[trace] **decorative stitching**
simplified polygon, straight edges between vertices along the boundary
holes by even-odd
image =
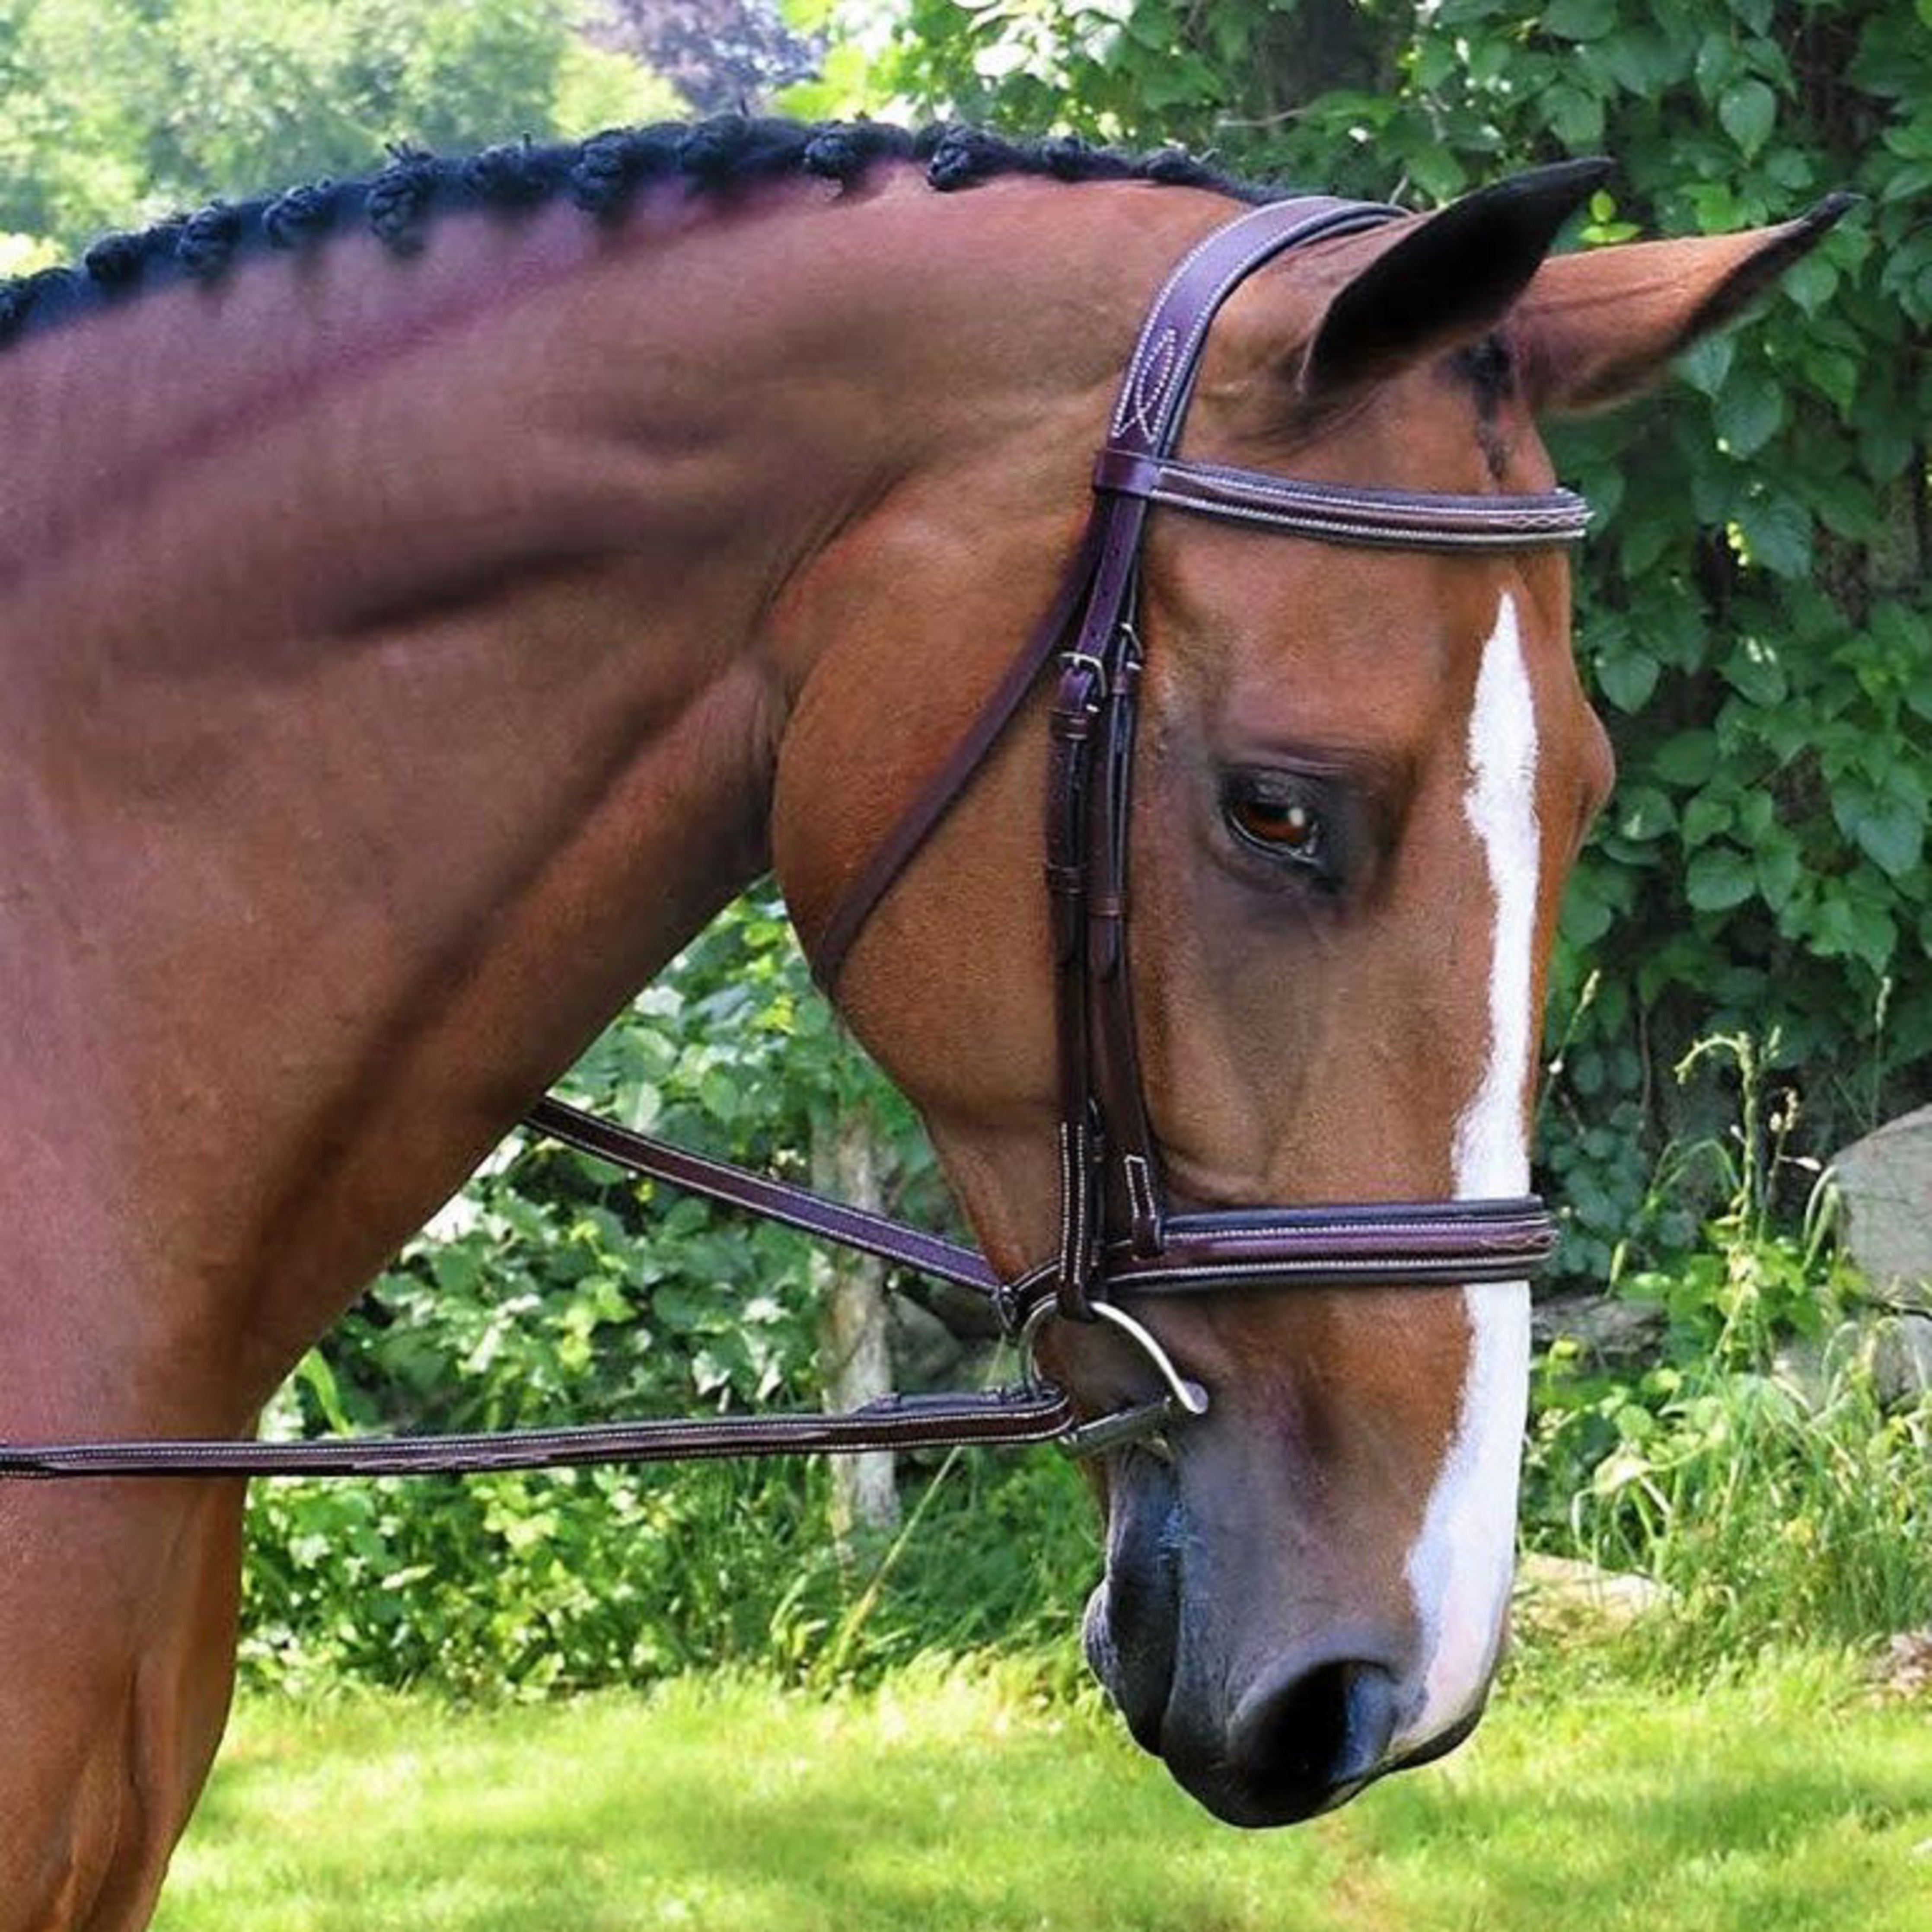
[[[1072,1233],[1074,1222],[1073,1171],[1071,1141],[1075,1128],[1064,1120],[1059,1125],[1058,1138],[1061,1171],[1060,1262],[1057,1274],[1063,1284],[1073,1279]]]
[[[1204,331],[1234,287],[1268,259],[1330,231],[1347,232],[1352,227],[1392,219],[1402,211],[1372,204],[1339,202],[1326,197],[1309,197],[1322,202],[1318,212],[1297,219],[1279,234],[1243,253],[1199,310],[1186,349],[1178,358],[1180,368],[1190,370]],[[1176,292],[1198,261],[1214,248],[1251,227],[1269,229],[1304,202],[1289,202],[1265,205],[1220,226],[1204,238],[1178,263],[1160,288],[1138,340],[1114,418],[1116,434],[1130,421],[1132,392],[1131,382],[1159,330],[1172,328],[1167,313]],[[1159,445],[1172,423],[1145,426],[1150,441]]]
[[[1070,1158],[1074,1202],[1071,1256],[1066,1280],[1069,1282],[1084,1288],[1088,1273],[1088,1224],[1090,1210],[1087,1124],[1083,1120],[1072,1127]]]
[[[1282,1279],[1318,1280],[1330,1276],[1378,1274],[1394,1286],[1402,1286],[1405,1277],[1470,1282],[1508,1281],[1521,1278],[1521,1258],[1449,1256],[1426,1260],[1392,1260],[1387,1257],[1290,1262],[1256,1262],[1189,1266],[1157,1266],[1119,1271],[1116,1279],[1120,1288],[1130,1292],[1149,1292],[1166,1282],[1185,1280]]]
[[[1412,530],[1384,525],[1342,522],[1243,506],[1211,502],[1157,488],[1147,493],[1148,500],[1199,514],[1290,531],[1314,538],[1354,543],[1375,548],[1470,549],[1522,548],[1541,542],[1567,543],[1582,538],[1582,529],[1544,531],[1503,528],[1490,531],[1440,530]]]
[[[1157,428],[1154,418],[1166,394],[1176,368],[1177,333],[1170,328],[1163,332],[1135,374],[1131,384],[1135,420],[1150,442],[1157,438]]]
[[[1437,1220],[1330,1220],[1325,1219],[1257,1225],[1216,1225],[1204,1228],[1182,1227],[1172,1234],[1173,1245],[1183,1247],[1199,1241],[1244,1238],[1279,1240],[1282,1239],[1346,1238],[1359,1236],[1418,1240],[1437,1238],[1463,1239],[1480,1244],[1487,1234],[1492,1241],[1549,1238],[1544,1224],[1526,1210],[1522,1216],[1495,1223],[1491,1231],[1475,1219]],[[1311,1216],[1322,1216],[1323,1210],[1307,1210]]]

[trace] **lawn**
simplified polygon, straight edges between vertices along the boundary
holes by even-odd
[[[1215,1825],[1184,1800],[1101,1713],[1043,1705],[1010,1672],[916,1671],[874,1693],[818,1702],[744,1683],[682,1682],[646,1696],[463,1713],[419,1699],[245,1703],[157,1922],[161,1932],[598,1932],[665,1926],[731,1932],[1924,1932],[1932,1925],[1932,1706],[1871,1704],[1842,1666],[1798,1663],[1703,1693],[1530,1682],[1505,1693],[1474,1742],[1442,1766],[1391,1781],[1335,1816],[1294,1832],[1247,1835]]]

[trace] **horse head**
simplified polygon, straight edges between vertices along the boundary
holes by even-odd
[[[1127,1043],[1169,1209],[1186,1213],[1523,1196],[1540,1016],[1563,886],[1614,773],[1610,748],[1574,668],[1566,561],[1528,542],[1468,550],[1302,539],[1154,490],[1132,626],[1139,719],[1124,818]],[[1170,1357],[1213,1394],[1205,1415],[1092,1466],[1106,1525],[1107,1570],[1088,1607],[1087,1651],[1138,1739],[1220,1816],[1249,1826],[1297,1820],[1451,1748],[1474,1726],[1504,1640],[1530,1345],[1526,1283],[1390,1285],[1367,1265],[1348,1286],[1279,1293],[1224,1267],[1214,1293],[1138,1309]],[[1210,331],[1186,421],[1192,484],[1290,477],[1342,505],[1397,490],[1426,502],[1550,503],[1553,478],[1538,419],[1616,401],[1742,303],[1822,230],[1834,210],[1761,234],[1548,255],[1558,226],[1600,178],[1589,164],[1540,170],[1442,211],[1314,238],[1248,275]],[[776,850],[802,925],[857,1032],[922,1110],[950,1179],[994,1262],[1019,1277],[1066,1240],[1065,1016],[1052,992],[1066,957],[1040,882],[1044,718],[1024,711],[874,904],[855,934],[835,888],[878,838],[894,736],[833,647],[782,754]],[[1148,1364],[1112,1326],[1057,1322],[1041,1342],[1053,1373],[1096,1412],[1148,1393]],[[886,507],[854,538],[835,581],[860,583],[878,556],[930,549],[929,511]],[[1000,603],[1001,537],[970,591],[982,626]],[[1138,378],[1173,350],[1150,323]],[[1036,618],[1015,601],[998,625],[1017,640]],[[988,486],[1000,532],[1018,521],[1010,500]],[[926,658],[922,677],[944,689],[950,667]],[[1114,428],[1140,406],[1130,378]]]

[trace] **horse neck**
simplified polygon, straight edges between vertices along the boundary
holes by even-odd
[[[62,1318],[80,1335],[125,1323],[130,1294],[164,1336],[236,1338],[219,1383],[244,1410],[636,986],[764,864],[772,772],[790,707],[824,646],[824,627],[774,622],[826,556],[886,497],[1066,415],[1064,454],[1028,469],[1023,488],[1076,496],[1094,410],[1171,240],[1218,212],[1198,196],[1137,190],[1132,227],[1095,220],[1114,192],[1006,183],[944,200],[898,173],[844,205],[796,187],[713,208],[660,202],[610,233],[560,208],[512,228],[452,220],[409,263],[345,240],[301,262],[249,265],[220,298],[172,290],[33,343],[0,370],[0,436],[37,486],[0,504],[0,626],[16,697],[1,725],[14,893],[0,909],[0,961],[29,1023],[0,1048],[0,1102],[30,1131],[9,1172],[10,1297],[70,1283]]]

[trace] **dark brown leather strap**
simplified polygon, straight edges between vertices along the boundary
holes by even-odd
[[[1111,445],[1096,460],[1095,488],[1225,520],[1245,521],[1271,530],[1352,547],[1444,550],[1514,550],[1574,544],[1586,535],[1591,512],[1584,498],[1562,489],[1533,494],[1465,496],[1362,489],[1289,478],[1233,466],[1156,459]]]
[[[1044,1384],[969,1394],[895,1396],[844,1414],[811,1413],[637,1420],[574,1427],[418,1438],[382,1437],[279,1443],[214,1440],[10,1444],[0,1441],[0,1478],[460,1475],[542,1468],[1049,1442],[1068,1433],[1076,1421],[1070,1399],[1058,1388]]]
[[[1116,1243],[1108,1251],[1106,1274],[1110,1292],[1137,1297],[1196,1294],[1243,1285],[1307,1287],[1461,1286],[1522,1280],[1542,1272],[1555,1251],[1559,1231],[1540,1198],[1528,1198],[1268,1209],[1169,1217],[1158,1254],[1137,1254],[1129,1240]]]
[[[824,1240],[992,1296],[1000,1288],[1000,1277],[980,1253],[960,1244],[778,1180],[643,1135],[548,1096],[533,1106],[526,1118],[530,1126],[584,1153]]]
[[[850,950],[878,904],[944,818],[1022,706],[1038,686],[1042,672],[1064,638],[1088,587],[1104,520],[1096,500],[1072,562],[1062,579],[1048,610],[934,776],[928,781],[845,888],[808,954],[814,978],[829,997],[835,989]]]
[[[1101,535],[1078,632],[1070,640],[1051,726],[1057,748],[1048,768],[1048,877],[1056,903],[1056,1000],[1061,1103],[1062,1234],[1054,1293],[1058,1312],[1068,1319],[1091,1319],[1100,1282],[1113,1283],[1106,1228],[1126,1227],[1132,1248],[1144,1258],[1160,1252],[1164,1190],[1140,1071],[1128,956],[1127,905],[1130,786],[1142,654],[1132,616],[1149,500],[1130,491],[1101,492]],[[1110,426],[1113,447],[1148,462],[1167,456],[1178,437],[1208,328],[1222,304],[1250,273],[1287,248],[1382,224],[1394,211],[1323,197],[1283,202],[1252,210],[1205,237],[1175,268],[1150,307],[1121,384]]]

